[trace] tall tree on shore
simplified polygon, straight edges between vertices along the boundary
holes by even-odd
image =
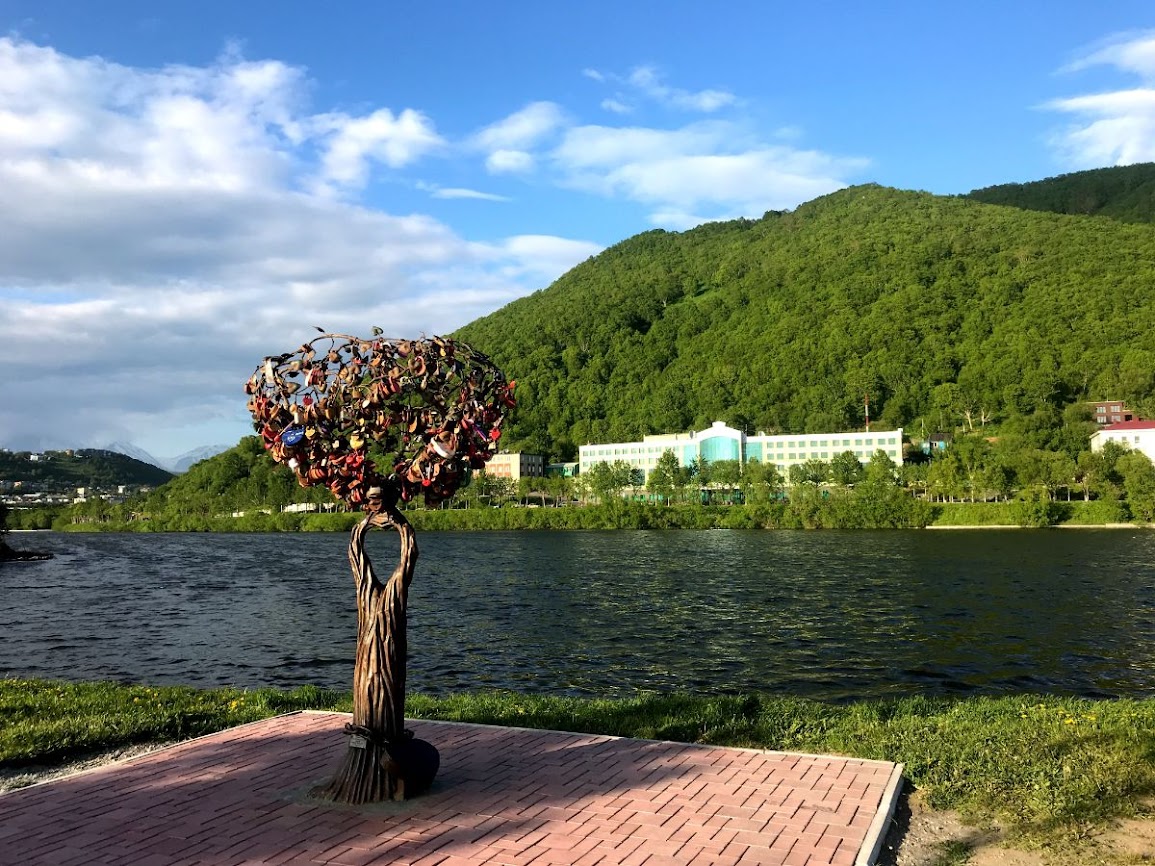
[[[427,340],[384,339],[377,328],[371,339],[324,332],[294,352],[265,358],[245,386],[255,427],[273,459],[290,467],[302,487],[321,486],[365,516],[352,530],[348,553],[357,588],[358,630],[353,687],[353,722],[346,727],[349,748],[335,779],[313,792],[316,796],[351,804],[414,797],[431,784],[439,762],[435,748],[414,738],[404,727],[407,595],[418,555],[414,531],[399,506],[421,495],[429,505],[450,499],[473,470],[481,470],[497,450],[502,424],[513,403],[512,384],[487,358],[466,345],[435,337]],[[394,529],[400,537],[400,559],[388,580],[379,580],[365,551],[365,533],[373,527]]]
[[[651,493],[660,498],[668,505],[678,482],[679,462],[673,450],[666,450],[659,457],[649,475],[647,482],[647,488]]]

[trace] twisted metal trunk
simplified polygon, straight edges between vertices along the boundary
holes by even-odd
[[[382,510],[365,517],[352,529],[348,554],[357,589],[358,636],[353,685],[353,723],[345,728],[349,736],[349,749],[334,779],[313,791],[314,796],[338,802],[355,804],[385,800],[401,800],[421,792],[408,785],[406,768],[396,760],[411,735],[404,731],[407,647],[406,624],[407,593],[418,555],[414,529],[393,505],[386,505]],[[365,548],[365,535],[371,527],[394,528],[400,537],[400,559],[387,583],[379,582]]]

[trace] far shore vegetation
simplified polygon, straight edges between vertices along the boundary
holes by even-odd
[[[1109,442],[1099,451],[1052,452],[1014,448],[976,436],[958,436],[944,452],[896,466],[880,451],[864,466],[850,453],[793,466],[785,477],[772,465],[721,461],[682,468],[669,451],[645,480],[625,462],[596,464],[581,476],[509,479],[478,473],[452,502],[433,510],[411,503],[406,514],[418,530],[613,529],[871,529],[940,526],[1095,526],[1155,523],[1155,468],[1145,454]],[[361,515],[340,511],[325,489],[298,487],[288,471],[273,464],[255,437],[247,437],[232,449],[203,462],[151,493],[120,503],[93,500],[57,508],[11,509],[9,528],[72,531],[347,531]],[[1080,418],[1070,418],[1072,443],[1095,426]]]
[[[441,697],[409,696],[409,717],[593,733],[641,738],[842,755],[902,762],[908,782],[921,792],[930,808],[957,810],[975,824],[998,823],[1018,843],[1068,847],[1113,819],[1139,814],[1155,793],[1155,702],[1026,695],[953,699],[916,697],[833,704],[769,694],[715,695],[642,694],[624,699],[545,697],[498,690]],[[281,713],[310,709],[350,711],[351,694],[304,687],[292,691],[219,689],[8,679],[0,681],[0,769],[57,764],[128,745],[186,739]]]

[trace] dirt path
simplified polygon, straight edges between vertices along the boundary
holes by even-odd
[[[964,823],[957,813],[929,809],[923,804],[921,795],[904,790],[878,860],[878,866],[1018,866],[1130,866],[1155,862],[1155,814],[1121,821],[1111,827],[1090,832],[1076,843],[1056,850],[1030,850],[1007,844],[998,828],[978,828]]]

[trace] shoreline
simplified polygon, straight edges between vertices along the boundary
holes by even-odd
[[[943,525],[929,524],[923,529],[932,530],[980,530],[984,529],[1001,530],[1034,529],[1032,528],[1089,530],[1102,529],[1123,529],[1136,530],[1155,529],[1155,524],[1145,523],[1114,523],[1092,524],[1057,523],[1043,527],[1035,527],[1005,524],[976,525],[963,525],[957,524]]]

